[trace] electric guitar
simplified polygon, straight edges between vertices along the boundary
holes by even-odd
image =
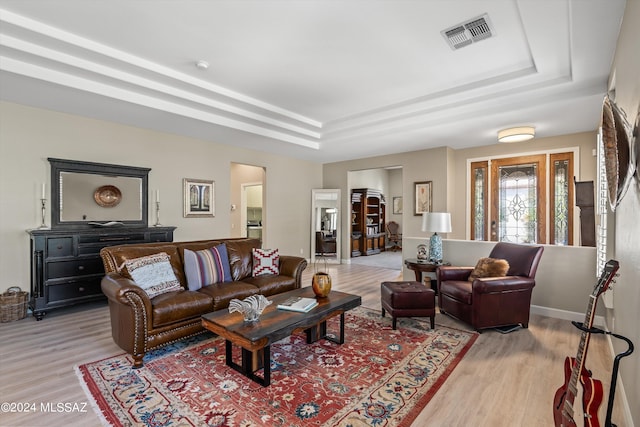
[[[567,357],[564,364],[565,382],[555,393],[553,411],[555,427],[575,427],[573,404],[578,392],[578,379],[583,387],[582,406],[583,410],[582,415],[585,427],[599,427],[598,414],[598,409],[603,399],[603,387],[601,381],[593,378],[591,373],[585,368],[585,359],[590,338],[596,306],[598,297],[608,288],[619,267],[618,260],[609,260],[606,264],[602,273],[591,295],[582,329],[581,341],[575,358]]]

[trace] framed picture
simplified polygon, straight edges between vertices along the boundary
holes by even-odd
[[[393,214],[402,214],[403,212],[402,197],[393,197]]]
[[[184,187],[184,217],[211,217],[215,216],[214,203],[214,181],[209,180],[187,179],[189,178],[183,179]]]
[[[421,182],[414,182],[414,196],[415,200],[414,211],[414,215],[418,216],[425,212],[432,212],[432,181],[425,181]]]

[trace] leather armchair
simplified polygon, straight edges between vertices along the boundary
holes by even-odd
[[[317,231],[316,234],[316,254],[324,255],[327,254],[335,254],[337,249],[336,244],[336,238],[332,236],[325,236],[323,232]]]
[[[497,277],[477,278],[471,282],[467,280],[473,270],[473,267],[440,266],[437,271],[439,312],[453,316],[469,324],[478,331],[487,328],[520,324],[524,329],[528,327],[532,289],[535,285],[535,276],[544,248],[539,246],[498,242],[488,257],[508,260],[510,266],[506,277]]]

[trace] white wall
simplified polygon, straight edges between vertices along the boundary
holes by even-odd
[[[266,215],[270,230],[263,246],[279,248],[281,253],[309,257],[309,236],[311,189],[321,187],[321,165],[195,139],[8,103],[0,103],[0,250],[1,292],[12,286],[19,286],[26,291],[30,288],[29,239],[25,230],[40,226],[40,206],[41,186],[44,181],[50,190],[50,173],[48,157],[152,168],[148,177],[150,195],[159,189],[161,197],[160,223],[178,227],[174,235],[175,241],[230,237],[230,212],[231,196],[230,171],[232,162],[266,167]],[[216,217],[212,218],[183,218],[183,178],[215,180]],[[149,224],[155,223],[155,210],[150,205]],[[47,204],[47,215],[51,208]]]

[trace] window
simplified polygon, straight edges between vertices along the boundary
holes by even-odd
[[[470,165],[470,194],[471,202],[470,235],[472,240],[507,241],[517,243],[546,243],[564,245],[573,245],[573,152],[532,155],[473,162]]]
[[[472,240],[488,240],[486,227],[488,211],[487,194],[488,161],[476,162],[471,164],[471,196],[473,209],[472,209],[471,232]]]
[[[550,155],[550,159],[551,171],[553,183],[550,187],[550,210],[553,218],[550,224],[550,244],[563,245],[573,245],[573,214],[574,190],[575,184],[571,182],[574,176],[573,169],[573,153],[559,153]]]

